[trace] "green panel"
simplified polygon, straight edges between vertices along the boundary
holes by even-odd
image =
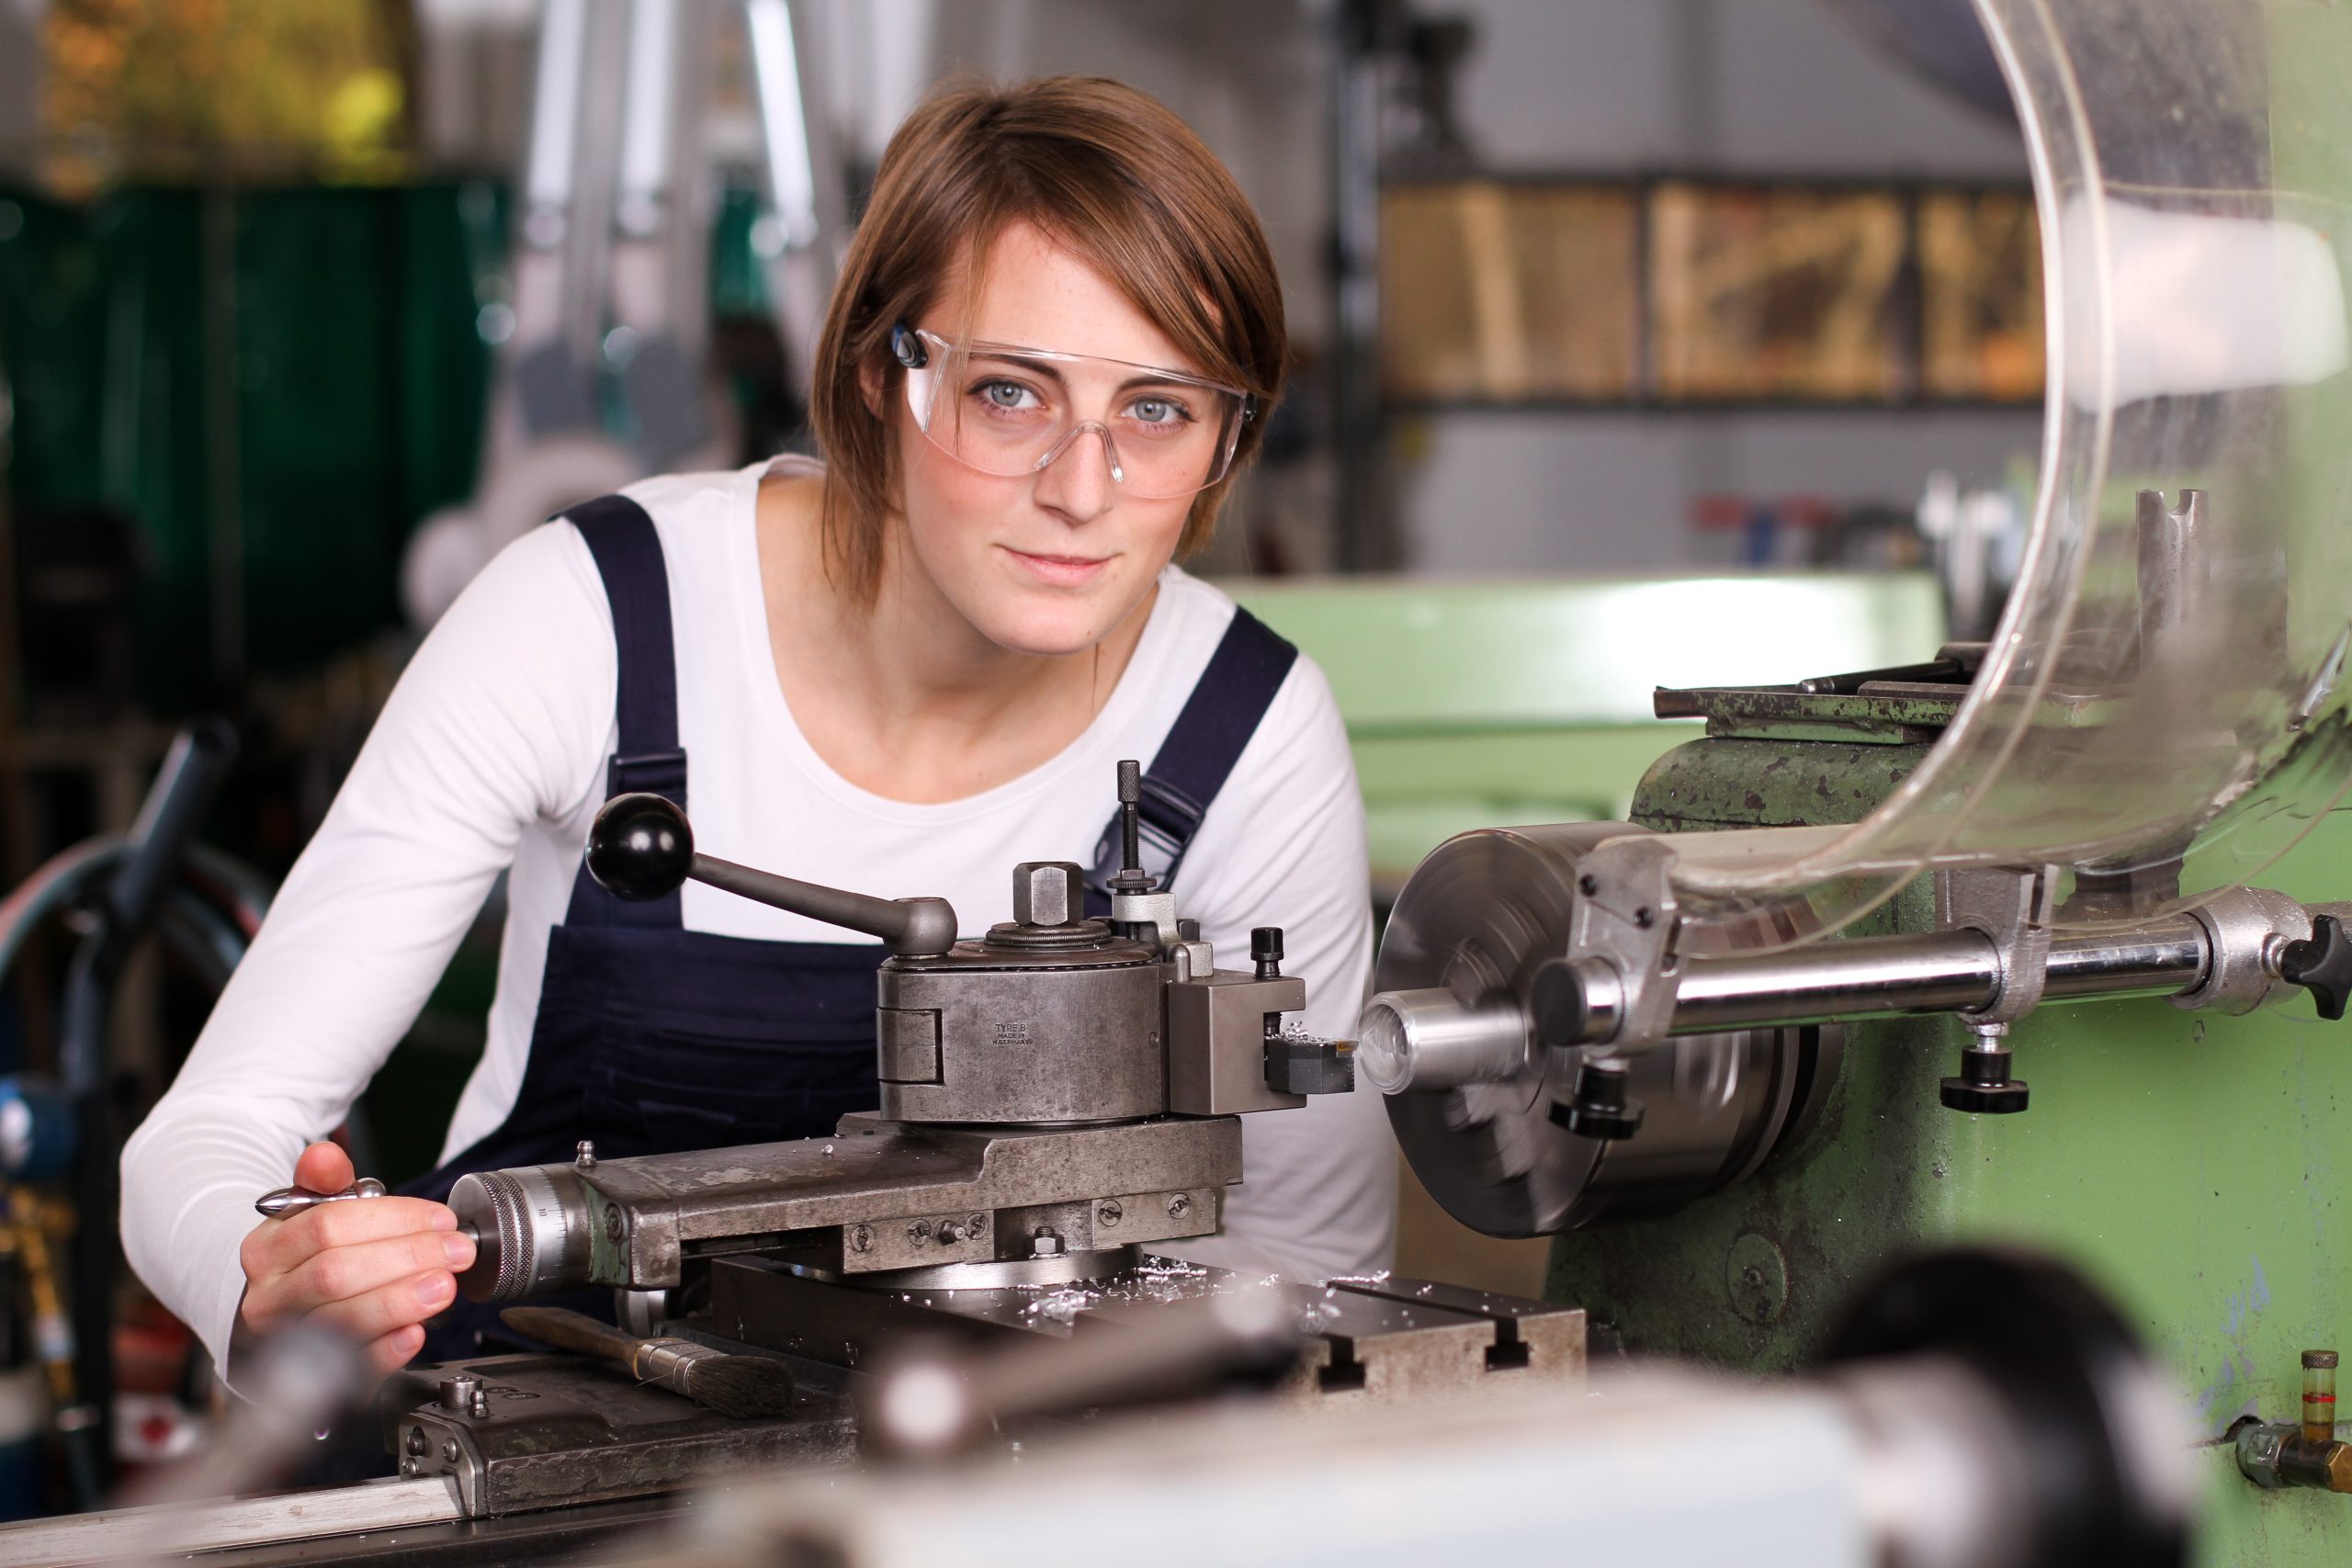
[[[1792,681],[1829,671],[1925,660],[1944,639],[1944,615],[1935,581],[1925,573],[1762,574],[1678,579],[1534,579],[1493,582],[1363,578],[1317,581],[1236,581],[1224,584],[1236,599],[1315,658],[1328,674],[1352,733],[1648,722],[1656,687]]]
[[[1668,580],[1544,579],[1491,582],[1365,578],[1316,581],[1232,581],[1223,586],[1324,669],[1347,725],[1364,799],[1374,880],[1392,887],[1444,839],[1475,827],[1623,818],[1645,770],[1698,732],[1695,721],[1657,721],[1650,709],[1656,685],[1703,682],[1766,660],[1781,679],[1905,661],[1931,654],[1943,638],[1942,608],[1932,579],[1923,575],[1850,573]],[[1775,626],[1767,654],[1741,615]]]
[[[2217,1439],[2240,1413],[2294,1418],[2301,1349],[2352,1339],[2352,1204],[2341,1192],[2352,1165],[2352,1055],[2342,1026],[2321,1023],[2307,999],[2241,1019],[2186,1012],[2155,998],[2046,1006],[2012,1029],[2018,1075],[2031,1085],[2031,1110],[2016,1117],[1967,1117],[1940,1108],[1937,1080],[1954,1070],[1964,1031],[1950,1018],[1850,1025],[1840,1079],[1811,1137],[1756,1179],[1661,1220],[1564,1236],[1555,1246],[1549,1292],[1620,1325],[1630,1348],[1758,1370],[1783,1369],[1807,1358],[1855,1283],[1887,1258],[1922,1246],[1973,1238],[2026,1241],[2076,1263],[2113,1294],[2187,1393],[2200,1435]],[[1680,826],[1788,820],[1790,805],[1816,785],[1849,810],[1891,781],[1886,748],[1705,739],[1668,760],[1645,783],[1641,813],[1649,820],[1652,786],[1677,780]],[[2352,1506],[2322,1494],[2260,1495],[2230,1465],[2217,1465],[2215,1508],[2204,1560],[2220,1562],[2352,1561]],[[2352,891],[2352,811],[2332,813],[2270,881],[2307,901]],[[1916,885],[1874,919],[1873,930],[1922,929],[1928,922],[1923,885]],[[1774,749],[1787,753],[1775,775],[1802,782],[1749,809],[1739,784],[1760,776]],[[1783,1306],[1742,1270],[1785,1273]],[[1713,801],[1722,817],[1706,823],[1698,801]]]
[[[300,668],[363,640],[394,619],[398,552],[417,519],[472,488],[489,361],[475,324],[484,236],[503,235],[495,192],[471,186],[234,189],[123,188],[77,208],[22,190],[0,190],[0,367],[16,401],[9,498],[24,509],[110,507],[132,518],[146,551],[139,629],[142,687],[150,705],[167,713],[219,697],[229,673],[215,668],[210,616],[219,498],[232,494],[243,559],[243,662],[262,670]]]

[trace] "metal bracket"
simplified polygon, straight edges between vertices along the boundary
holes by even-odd
[[[2284,894],[2268,889],[2239,887],[2223,890],[2190,912],[2206,935],[2208,953],[2205,975],[2195,988],[2166,998],[2176,1008],[2241,1015],[2300,994],[2301,987],[2283,976],[2281,963],[2286,946],[2312,936],[2313,911]]]
[[[1666,1040],[1671,1026],[1677,993],[1679,903],[1669,876],[1676,851],[1668,836],[1636,833],[1607,840],[1587,854],[1578,866],[1577,895],[1570,921],[1567,958],[1579,968],[1597,962],[1614,973],[1621,991],[1616,1027],[1606,1042],[1588,1048],[1593,1057],[1611,1058],[1643,1054]]]
[[[1997,988],[1989,1005],[1960,1015],[1971,1026],[2010,1023],[2029,1013],[2041,999],[2051,943],[2055,880],[2054,867],[1954,868],[1936,874],[1935,892],[1939,924],[1947,929],[1973,929],[1992,940],[1998,971]]]

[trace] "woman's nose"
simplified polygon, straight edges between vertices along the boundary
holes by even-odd
[[[1107,511],[1115,500],[1115,485],[1122,477],[1117,454],[1107,429],[1091,420],[1076,427],[1040,461],[1035,491],[1038,502],[1081,523]]]

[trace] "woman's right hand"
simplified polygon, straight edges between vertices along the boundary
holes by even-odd
[[[364,1345],[372,1371],[380,1379],[407,1363],[423,1348],[424,1321],[447,1309],[456,1298],[455,1275],[474,1260],[474,1243],[458,1232],[455,1213],[446,1205],[413,1198],[385,1197],[320,1203],[288,1218],[265,1220],[249,1233],[241,1247],[241,1261],[248,1282],[239,1314],[239,1329],[262,1334],[304,1317],[331,1324]],[[351,1185],[356,1176],[347,1154],[329,1142],[307,1146],[295,1168],[294,1184],[315,1192],[337,1192]]]

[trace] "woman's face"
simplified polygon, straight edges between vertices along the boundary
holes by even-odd
[[[1139,605],[1175,550],[1193,498],[1139,500],[1114,479],[1103,441],[1083,433],[1042,470],[1009,479],[980,472],[959,460],[922,434],[895,385],[884,409],[896,433],[909,562],[981,634],[1002,648],[1033,654],[1070,654],[1092,647]],[[944,336],[1097,356],[1196,374],[1200,372],[1103,275],[1030,226],[1016,224],[993,243],[970,321],[951,320],[944,304],[915,324]],[[977,366],[940,389],[933,423],[951,416],[950,398],[1019,396],[1016,389],[979,387],[987,373]],[[1107,410],[1074,407],[1080,418],[1104,418]]]

